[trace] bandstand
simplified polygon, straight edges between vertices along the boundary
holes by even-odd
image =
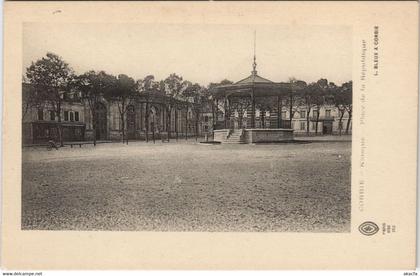
[[[256,61],[254,57],[253,69],[250,76],[233,84],[217,86],[213,88],[212,92],[216,113],[216,122],[214,126],[214,141],[225,143],[260,143],[289,141],[293,140],[293,129],[292,131],[290,120],[283,120],[282,116],[283,102],[291,93],[303,89],[294,83],[280,83],[274,82],[259,76],[256,70]]]

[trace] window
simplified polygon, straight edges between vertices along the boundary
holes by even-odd
[[[306,111],[302,110],[304,111],[300,111],[300,118],[305,118],[306,116]]]
[[[339,126],[338,124],[339,129],[343,129],[343,122],[341,121],[339,121]]]
[[[53,121],[55,120],[55,112],[51,110],[50,112],[49,110],[50,120]]]
[[[79,112],[77,111],[76,110],[74,114],[75,118],[75,122],[76,120],[78,123],[79,119]]]
[[[69,112],[70,117],[70,121],[74,121],[74,113],[73,112]]]
[[[206,124],[204,127],[205,132],[209,131],[208,130],[208,126]]]
[[[282,111],[281,113],[281,117],[282,119],[286,119],[287,115],[287,112],[286,111]]]
[[[44,118],[43,109],[38,109],[38,120],[44,120]]]
[[[318,115],[318,110],[313,110],[313,116],[315,119]]]
[[[64,121],[68,121],[69,119],[69,112],[68,111],[64,111]]]
[[[325,117],[331,117],[331,110],[326,110],[325,113]]]
[[[312,122],[312,130],[316,130],[316,128],[317,122]]]
[[[80,101],[81,95],[81,93],[79,92],[74,92],[73,95],[73,100],[76,101]]]
[[[208,116],[206,116],[208,115],[204,116],[204,122],[208,122]]]
[[[300,130],[305,130],[306,128],[306,122],[301,122],[300,125]]]

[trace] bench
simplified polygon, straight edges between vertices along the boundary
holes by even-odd
[[[66,145],[70,145],[71,148],[73,148],[73,146],[79,145],[80,149],[82,145],[91,144],[95,144],[92,142],[85,141],[81,141],[79,142],[68,142],[64,143],[65,147]]]

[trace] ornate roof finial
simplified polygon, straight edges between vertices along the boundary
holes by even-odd
[[[254,50],[253,65],[253,69],[252,73],[253,75],[257,75],[256,66],[257,66],[256,59],[256,30],[254,30]]]

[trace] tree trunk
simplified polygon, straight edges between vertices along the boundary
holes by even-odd
[[[215,135],[214,131],[216,130],[217,117],[218,101],[217,99],[216,102],[216,109],[215,106],[214,101],[212,101],[212,136],[214,142],[214,133]]]
[[[120,124],[120,129],[122,133],[122,143],[124,143],[125,134],[124,131],[124,112],[123,114],[124,108],[124,99],[122,99],[122,101],[121,106],[120,106],[117,101],[117,104],[119,112],[121,125]]]
[[[30,109],[30,105],[29,103],[25,103],[25,107],[23,108],[22,121],[23,122],[29,109]]]
[[[148,99],[146,103],[145,118],[145,136],[146,142],[148,142],[148,138],[149,126],[149,106]]]
[[[200,111],[196,110],[196,121],[195,126],[196,130],[195,128],[196,136],[196,142],[198,139],[198,135],[199,119],[199,112]]]
[[[186,115],[186,119],[185,132],[185,139],[188,140],[188,107],[187,105]]]
[[[306,128],[307,136],[309,136],[310,128],[310,123],[309,125],[310,121],[310,111],[311,109],[309,108],[306,115],[307,115],[306,118],[307,123]]]
[[[319,113],[320,109],[321,108],[317,108],[317,112],[316,123],[316,131],[315,132],[317,136],[318,133],[318,127],[319,121],[320,111]]]
[[[281,124],[282,116],[281,118],[282,110],[282,100],[280,96],[277,96],[277,113],[278,111],[277,118],[277,127],[280,128],[281,128]]]
[[[97,143],[96,138],[96,112],[95,110],[91,110],[92,114],[92,123],[93,139],[93,143],[95,147],[96,145],[96,141]]]
[[[214,101],[212,101],[212,106],[211,104],[212,112],[212,123],[213,131],[213,133],[216,127],[216,123],[215,125],[216,119],[216,115],[215,110]]]
[[[172,110],[170,106],[168,110],[167,108],[167,125],[166,123],[167,127],[167,140],[169,143],[170,139],[171,125],[171,110]]]
[[[348,111],[349,117],[347,123],[346,130],[346,134],[349,134],[349,130],[350,124],[352,117],[352,111]]]
[[[178,142],[178,108],[179,107],[175,106],[175,127],[176,139]]]
[[[155,122],[153,119],[152,130],[152,136],[153,142],[155,145]]]
[[[63,134],[62,126],[61,121],[61,102],[58,102],[57,105],[57,113],[56,111],[58,118],[58,131],[60,143],[61,148],[62,147],[64,147]]]
[[[344,111],[343,113],[342,111],[339,119],[339,134],[341,137],[342,133],[342,119],[344,115]]]
[[[289,100],[289,109],[290,115],[289,113],[290,128],[292,128],[293,111],[293,97],[292,93],[290,93]]]
[[[124,113],[120,113],[121,118],[121,122],[122,126],[121,124],[122,134],[122,141],[124,144],[125,140],[125,126]]]

